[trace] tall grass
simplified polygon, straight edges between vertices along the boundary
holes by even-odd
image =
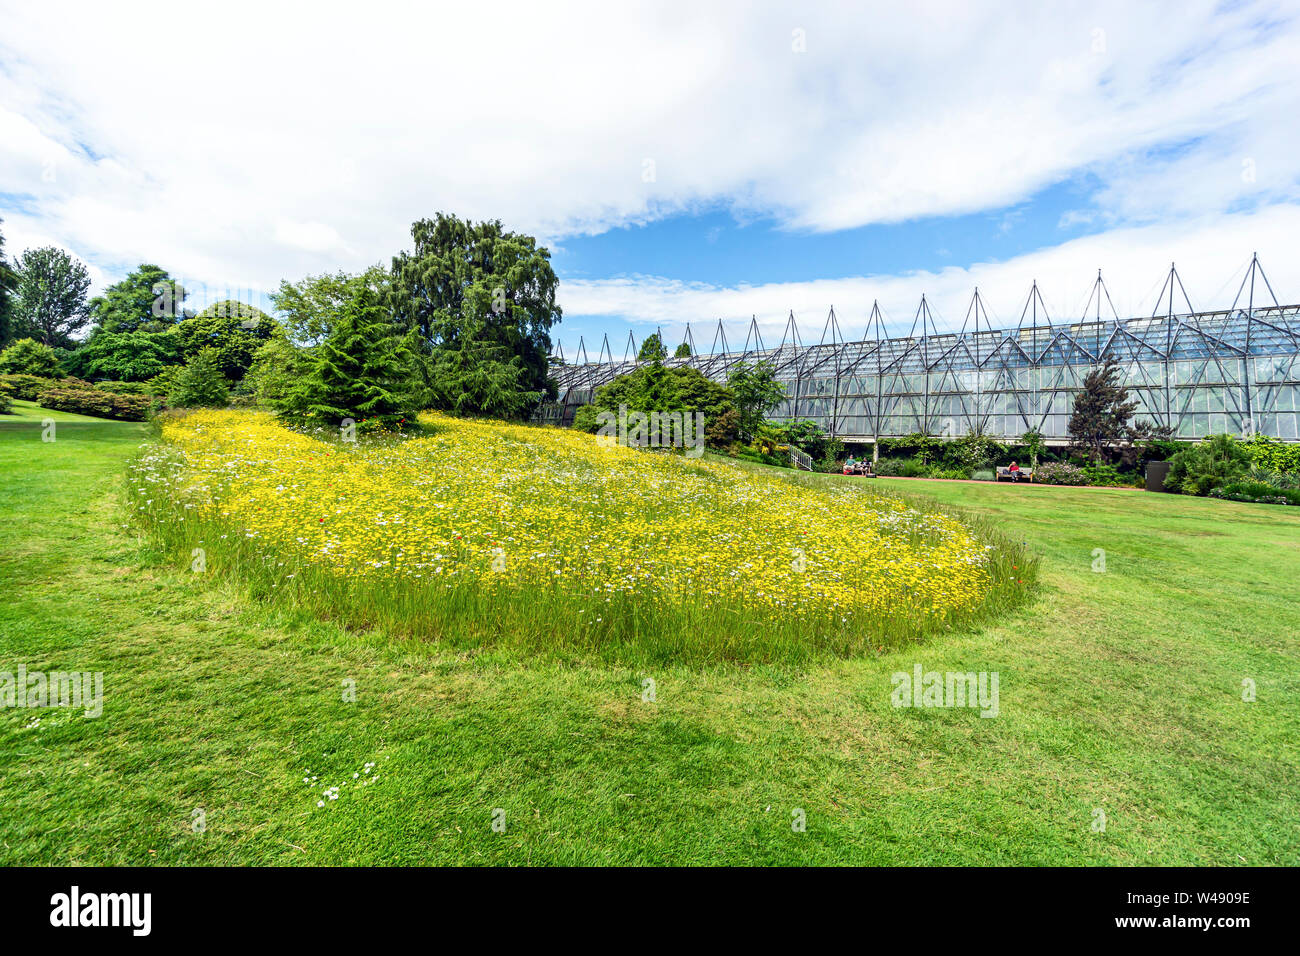
[[[976,606],[939,616],[913,605],[905,592],[883,613],[845,620],[832,613],[794,613],[777,621],[759,612],[742,597],[713,596],[706,600],[690,589],[661,593],[656,600],[621,592],[594,594],[542,572],[524,584],[468,582],[455,584],[397,576],[349,575],[289,552],[270,549],[262,539],[246,537],[238,521],[202,513],[159,488],[142,489],[137,481],[127,480],[125,496],[133,525],[182,563],[193,565],[200,548],[204,575],[238,582],[256,600],[275,603],[313,618],[336,620],[358,633],[375,629],[419,645],[472,652],[493,648],[514,649],[561,659],[591,659],[632,664],[742,662],[801,663],[823,658],[878,654],[923,640],[935,634],[970,627],[1026,601],[1036,585],[1037,560],[978,517],[963,517],[987,550],[988,589]],[[781,477],[816,488],[832,479],[785,472]],[[926,500],[907,500],[921,512],[953,513]],[[886,561],[877,571],[886,578],[895,572]]]

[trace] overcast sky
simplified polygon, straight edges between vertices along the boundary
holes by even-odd
[[[1300,8],[1296,2],[743,4],[420,4],[74,4],[3,0],[0,9],[0,208],[10,256],[35,245],[60,244],[89,263],[99,287],[143,261],[157,262],[194,288],[255,299],[284,279],[383,262],[409,243],[410,222],[441,210],[535,234],[552,249],[566,318],[557,335],[567,350],[606,331],[616,346],[661,324],[672,341],[691,320],[700,339],[720,317],[740,336],[752,313],[778,341],[789,310],[814,342],[832,304],[847,335],[860,335],[874,299],[905,333],[923,292],[946,324],[959,326],[977,283],[994,318],[1014,324],[1035,278],[1055,320],[1079,314],[1100,266],[1120,313],[1148,313],[1174,259],[1196,308],[1227,307],[1255,250],[1281,299],[1300,300]]]

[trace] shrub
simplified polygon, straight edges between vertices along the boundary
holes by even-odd
[[[100,390],[129,395],[152,395],[156,391],[146,383],[140,382],[105,381],[94,383],[94,387]]]
[[[889,439],[882,439],[880,443],[882,451],[900,455],[913,455],[921,459],[923,463],[927,464],[943,451],[944,442],[939,438],[918,432],[901,437]]]
[[[1249,480],[1233,481],[1212,490],[1209,496],[1246,502],[1300,505],[1300,490],[1289,488],[1279,488],[1263,482]]]
[[[1300,474],[1273,470],[1252,463],[1248,470],[1248,479],[1264,483],[1280,489],[1295,489],[1300,488]]]
[[[904,464],[904,460],[891,458],[882,458],[876,462],[874,470],[878,476],[889,477],[895,477],[902,474],[902,468]]]
[[[1270,471],[1294,474],[1300,474],[1300,444],[1287,443],[1265,435],[1255,435],[1250,439],[1241,443],[1252,463]]]
[[[52,348],[28,337],[17,341],[0,353],[0,372],[31,375],[47,378],[57,378],[61,376],[56,353]]]
[[[150,410],[151,402],[147,396],[128,395],[96,389],[92,387],[56,385],[41,392],[36,399],[43,408],[124,421],[145,421]]]
[[[1118,487],[1131,484],[1131,480],[1120,474],[1114,466],[1106,464],[1085,466],[1083,470],[1087,484],[1095,486]]]
[[[1,388],[0,391],[0,414],[10,414],[12,409],[12,400],[9,394]]]
[[[3,380],[7,389],[14,398],[26,401],[36,401],[39,393],[46,389],[60,384],[57,380],[26,374],[12,374],[3,376]]]
[[[789,460],[770,454],[747,445],[735,444],[728,449],[729,455],[740,460],[779,467],[789,467]]]
[[[996,476],[994,470],[984,469],[977,469],[972,472],[971,479],[981,481],[994,481]]]
[[[1184,443],[1168,439],[1151,439],[1141,443],[1138,449],[1140,460],[1144,462],[1157,461],[1167,461],[1185,447]]]
[[[740,413],[734,408],[728,408],[710,420],[706,420],[706,444],[714,448],[724,448],[734,443],[739,437],[740,421]]]
[[[842,461],[844,457],[844,444],[838,437],[831,437],[826,440],[823,456],[815,465],[816,470],[825,473],[838,473],[842,471]]]
[[[598,419],[599,410],[594,405],[586,404],[576,409],[571,428],[579,431],[594,434],[599,427],[600,423]]]
[[[1188,494],[1206,495],[1213,489],[1245,475],[1249,459],[1245,446],[1230,435],[1210,435],[1202,441],[1179,452],[1170,459],[1171,467],[1165,482],[1165,488]]]
[[[1064,462],[1047,462],[1039,465],[1034,475],[1034,479],[1045,483],[1059,485],[1080,486],[1088,484],[1088,477],[1084,469],[1072,464]]]
[[[972,474],[972,469],[958,468],[947,469],[935,468],[930,468],[927,477],[949,480],[968,480]]]
[[[796,419],[774,427],[777,434],[785,443],[792,445],[811,456],[814,460],[825,459],[828,439],[819,425],[810,420]]]
[[[991,437],[972,432],[947,444],[944,455],[945,460],[953,465],[969,469],[986,468],[1006,453],[1007,449]]]
[[[901,477],[927,477],[930,471],[928,464],[920,454],[903,462],[900,471]]]
[[[149,389],[151,394],[162,396],[168,395],[174,390],[177,378],[184,367],[176,365],[168,366],[145,382]]]

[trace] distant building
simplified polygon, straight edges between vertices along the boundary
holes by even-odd
[[[1034,285],[1016,329],[991,329],[977,290],[960,332],[937,332],[924,296],[907,337],[886,337],[878,306],[873,308],[864,340],[843,341],[832,309],[820,345],[801,345],[792,314],[779,348],[765,348],[753,320],[742,351],[729,350],[720,322],[712,351],[664,361],[667,366],[690,365],[716,381],[725,381],[730,370],[742,363],[771,362],[790,398],[770,416],[774,420],[799,418],[815,420],[826,432],[849,442],[919,433],[959,437],[973,430],[997,437],[1016,437],[1035,427],[1053,444],[1065,441],[1074,397],[1088,371],[1112,356],[1123,365],[1125,385],[1139,402],[1137,418],[1171,426],[1177,439],[1192,440],[1216,433],[1263,434],[1289,441],[1300,441],[1300,305],[1279,306],[1256,259],[1252,263],[1230,310],[1194,313],[1175,270],[1171,269],[1154,316],[1145,318],[1101,317],[1110,298],[1099,275],[1082,319],[1053,324]],[[560,388],[558,401],[538,408],[537,420],[568,424],[597,387],[638,367],[634,360],[614,361],[606,340],[598,360],[590,361],[582,344],[576,361],[552,367]],[[1188,310],[1175,312],[1176,289]]]

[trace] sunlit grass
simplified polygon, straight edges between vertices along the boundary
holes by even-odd
[[[46,419],[59,423],[109,423],[110,420],[63,411],[43,408],[33,401],[13,400],[10,413],[0,415],[0,424],[11,423],[19,424],[38,423]]]
[[[1024,597],[1034,582],[1034,562],[987,527],[978,531],[935,508],[916,508],[901,498],[850,485],[803,486],[718,463],[602,445],[592,436],[558,430],[426,416],[425,433],[413,439],[342,442],[335,433],[301,434],[253,413],[205,412],[165,420],[161,443],[140,458],[131,471],[129,494],[135,518],[186,562],[201,550],[208,573],[237,575],[260,597],[273,597],[347,622],[462,648],[495,644],[647,660],[797,659],[823,653],[879,652],[1010,606]]]
[[[0,668],[105,671],[104,715],[90,721],[61,709],[30,730],[30,710],[0,710],[0,865],[762,864],[807,865],[1297,865],[1300,849],[1300,609],[1293,588],[1300,571],[1300,515],[1293,509],[1131,491],[930,482],[923,493],[992,523],[1042,557],[1037,597],[1007,612],[891,653],[792,664],[639,665],[557,659],[499,646],[444,652],[378,628],[360,633],[281,601],[250,600],[241,578],[190,572],[189,561],[122,526],[121,471],[147,435],[131,422],[60,428],[58,442],[42,443],[39,424],[0,427]],[[891,674],[921,665],[928,670],[1001,672],[1001,715],[985,720],[972,708],[918,710],[891,706]],[[769,470],[779,480],[862,486],[863,479],[799,476]],[[362,787],[351,776],[375,761],[380,782]],[[912,495],[918,482],[879,480],[881,490]],[[792,809],[807,811],[807,831],[791,832]],[[493,808],[506,809],[506,832],[491,829]],[[1097,547],[1108,553],[1106,573],[1091,569]],[[1244,677],[1257,684],[1258,700],[1242,701]],[[341,798],[317,808],[327,787],[342,786]],[[192,830],[194,809],[206,810],[207,832]],[[1108,815],[1105,833],[1091,829],[1097,807]],[[646,678],[657,683],[657,701],[643,699]]]

